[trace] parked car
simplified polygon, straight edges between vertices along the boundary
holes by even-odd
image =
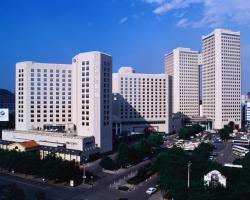
[[[212,155],[213,156],[217,156],[217,152],[212,152],[211,156]]]
[[[153,187],[151,187],[147,189],[146,193],[150,195],[154,194],[157,190],[157,188]]]
[[[214,156],[209,156],[209,160],[214,160]]]

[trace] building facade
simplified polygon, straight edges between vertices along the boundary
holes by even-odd
[[[113,120],[117,131],[119,128],[118,134],[122,132],[144,132],[144,128],[151,127],[160,132],[169,133],[169,121],[168,98],[168,76],[165,74],[147,74],[135,73],[134,69],[130,67],[121,67],[117,73],[113,73],[113,93],[114,97],[113,104]]]
[[[76,150],[84,150],[86,145],[81,142],[84,138],[90,138],[94,136],[94,145],[92,140],[90,145],[95,146],[95,143],[104,152],[112,150],[112,64],[112,57],[106,54],[95,51],[91,52],[81,53],[75,56],[72,60],[72,64],[58,64],[38,63],[29,61],[27,62],[21,62],[16,64],[16,131],[9,135],[14,135],[12,139],[26,131],[32,134],[26,134],[24,140],[42,140],[44,135],[48,138],[53,138],[60,143],[61,139],[65,143],[73,137],[80,145]],[[61,137],[61,135],[56,136],[59,131],[70,137]],[[8,134],[3,132],[3,139],[9,139]],[[75,142],[68,141],[70,144]],[[33,134],[33,131],[39,131]]]
[[[165,73],[171,77],[171,85],[169,89],[171,94],[172,100],[170,100],[173,113],[180,113],[182,118],[190,118],[193,116],[199,116],[199,73],[200,55],[197,51],[193,51],[188,48],[176,48],[171,52],[165,55]]]
[[[245,106],[245,125],[250,126],[250,101],[248,101]]]
[[[16,64],[16,130],[42,130],[49,129],[66,130],[68,125],[72,122],[72,65],[39,63],[27,61],[29,62],[21,62]]]
[[[89,53],[83,53],[79,54],[73,58],[73,75],[74,79],[73,86],[74,90],[73,91],[73,122],[76,127],[76,131],[78,135],[85,136],[95,136],[96,143],[101,147],[103,151],[112,151],[112,56],[98,52],[91,52]]]
[[[240,47],[240,32],[235,32],[228,30],[220,29],[216,29],[208,35],[202,36],[202,94],[203,116],[213,120],[214,124],[214,129],[221,129],[230,122],[234,122],[237,127],[241,127],[241,70]]]

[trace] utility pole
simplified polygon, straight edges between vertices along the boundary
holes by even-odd
[[[192,163],[189,161],[188,164],[188,189],[190,186],[190,167]]]

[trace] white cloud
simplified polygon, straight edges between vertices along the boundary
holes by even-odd
[[[184,19],[179,20],[176,25],[179,27],[183,27],[184,28],[190,26],[190,23],[188,19],[186,18],[182,18]]]
[[[156,14],[160,14],[168,12],[172,10],[181,9],[189,7],[191,4],[195,4],[203,2],[203,0],[170,0],[172,1],[168,1],[162,4],[153,11]]]
[[[154,0],[159,3],[153,11],[157,15],[166,13],[172,11],[178,12],[179,10],[184,11],[189,10],[187,9],[193,5],[200,4],[202,7],[201,12],[201,16],[200,20],[194,21],[187,18],[183,18],[177,22],[177,25],[181,27],[191,26],[195,27],[208,26],[212,27],[221,26],[225,25],[232,22],[243,25],[250,25],[250,0],[168,0],[162,1],[164,0],[158,0],[160,1]],[[153,3],[153,0],[147,0],[149,4],[149,1]]]
[[[128,17],[124,17],[122,18],[121,18],[119,22],[118,23],[118,24],[122,24],[126,22],[128,19]]]
[[[155,4],[161,4],[165,2],[165,0],[144,0],[144,2],[151,4],[157,3]]]

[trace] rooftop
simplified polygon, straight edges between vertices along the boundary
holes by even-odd
[[[29,141],[20,142],[19,144],[26,148],[32,148],[40,146],[33,140],[31,140]]]

